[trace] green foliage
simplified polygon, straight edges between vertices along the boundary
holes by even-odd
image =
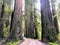
[[[26,0],[26,2],[29,6],[31,0]]]
[[[58,35],[58,39],[60,42],[60,32]]]
[[[41,40],[41,30],[42,32],[41,23],[41,16],[38,15],[40,14],[36,14],[37,21],[36,22],[37,26],[36,24],[37,28],[37,31],[39,36],[38,37],[39,40]]]
[[[10,29],[10,25],[6,28],[5,26],[4,29],[4,37],[7,37],[9,34]]]
[[[5,45],[15,45],[19,44],[22,40],[14,41],[10,40],[8,43],[7,41]]]
[[[6,3],[10,5],[12,0],[6,0]]]
[[[50,45],[59,45],[59,44],[55,42],[56,43],[49,42]]]
[[[0,42],[2,39],[3,38],[0,38]]]

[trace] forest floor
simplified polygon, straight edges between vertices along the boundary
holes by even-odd
[[[11,43],[7,42],[7,44],[4,44],[7,45],[49,45],[42,42],[35,39],[26,38],[24,37],[22,41],[18,41],[17,44],[15,41],[14,44],[10,42]],[[5,40],[2,40],[0,43],[0,45],[3,45]]]
[[[48,45],[50,44],[46,44],[42,42],[35,39],[25,38],[24,39],[21,43],[17,44],[18,45]]]
[[[53,45],[59,45],[59,44],[55,42],[55,43],[50,42],[46,43],[40,41],[36,39],[25,38],[24,36],[23,40],[13,41],[12,40],[8,42],[4,43],[5,42],[4,38],[1,42],[0,40],[0,45],[50,45],[48,44]]]

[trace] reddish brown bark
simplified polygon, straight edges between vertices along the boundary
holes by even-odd
[[[15,0],[14,12],[12,13],[14,13],[11,20],[12,20],[12,22],[11,27],[12,25],[10,32],[11,30],[10,37],[10,38],[17,39],[23,38],[22,37],[22,0]]]

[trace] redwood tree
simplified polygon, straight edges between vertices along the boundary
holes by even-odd
[[[3,23],[3,19],[2,21],[4,14],[5,4],[5,0],[2,0],[2,9],[0,19],[1,23],[0,21],[0,38],[3,38],[4,36],[3,30],[4,26]]]
[[[33,5],[33,0],[27,0],[29,1],[26,0],[25,3],[25,15],[26,13],[25,22],[25,37],[32,38],[34,38],[34,28],[33,25],[34,27],[33,23],[34,25],[33,18],[33,7],[32,9]]]
[[[14,40],[22,39],[22,0],[15,0],[14,12],[12,13],[12,17],[11,22],[12,20],[11,25],[12,26],[10,30],[10,35],[9,36],[11,37],[8,37]]]
[[[58,23],[57,19],[56,8],[55,10],[56,5],[55,4],[56,0],[51,0],[52,12],[53,17],[54,25],[56,29],[57,35],[59,32]]]
[[[37,17],[36,12],[36,8],[35,3],[36,5],[37,0],[34,0],[34,30],[35,34],[34,32],[35,36],[35,39],[39,38],[38,37],[37,26]]]
[[[52,14],[50,8],[49,0],[40,0],[41,4],[41,13],[42,25],[42,41],[50,41],[55,42],[57,39],[57,35],[55,34],[57,34],[54,24],[52,20]]]

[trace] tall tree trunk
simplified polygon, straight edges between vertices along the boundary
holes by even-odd
[[[2,4],[2,9],[0,19],[1,23],[0,24],[0,37],[3,38],[4,36],[3,29],[4,27],[3,22],[2,18],[3,20],[4,12],[5,4],[5,0],[1,0],[3,1]]]
[[[52,13],[53,17],[54,25],[56,29],[57,35],[59,32],[58,24],[56,12],[55,5],[56,0],[51,0],[52,9]]]
[[[28,35],[32,38],[34,38],[34,28],[33,25],[34,27],[33,23],[34,25],[33,18],[33,8],[32,10],[33,5],[33,1],[31,1],[30,8],[30,24],[29,29],[28,29],[30,34]]]
[[[22,0],[17,0],[19,1],[15,0],[15,4],[14,11],[12,14],[13,15],[12,18],[12,23],[11,21],[12,25],[11,23],[12,26],[10,30],[10,38],[14,40],[22,39]]]
[[[50,8],[49,0],[42,0],[40,1],[41,3],[41,15],[42,19],[41,17],[42,21],[42,41],[50,41],[55,42],[57,39],[56,34],[57,34],[56,30],[54,26],[54,24],[52,20],[52,14]]]
[[[25,25],[24,36],[27,37],[27,34],[28,30],[27,32],[28,28],[29,20],[28,22],[29,18],[28,14],[29,15],[30,15],[28,11],[29,9],[28,5],[31,6],[29,5],[30,3],[29,1],[29,4],[26,3],[28,3],[27,0],[25,0]],[[28,9],[28,10],[27,11],[27,9]]]
[[[34,38],[34,28],[33,28],[33,13],[32,13],[32,0],[30,0],[29,4],[27,5],[27,4],[25,5],[26,6],[28,7],[28,10],[25,11],[30,11],[30,13],[28,17],[28,19],[26,19],[26,21],[25,21],[25,31],[26,31],[25,36],[29,38]],[[29,8],[28,6],[30,6]],[[26,7],[25,8],[27,9]],[[28,3],[28,2],[27,3]],[[27,13],[27,12],[26,13]],[[28,15],[28,14],[27,14]],[[26,22],[27,21],[27,22]]]
[[[36,9],[35,4],[36,0],[34,0],[34,33],[35,31],[34,35],[35,33],[35,38],[36,40],[38,38],[37,27],[36,21],[37,22],[36,16],[37,18],[36,13]]]

